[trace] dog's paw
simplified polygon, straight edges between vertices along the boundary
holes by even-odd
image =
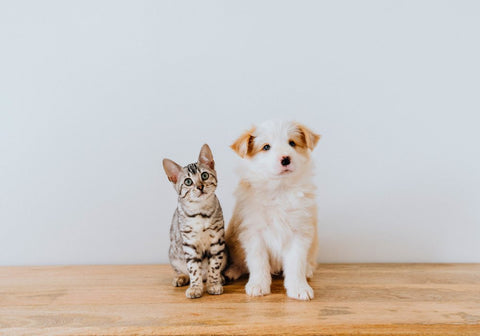
[[[220,284],[207,284],[207,292],[212,295],[219,295],[223,293],[223,286]]]
[[[240,268],[236,267],[235,265],[231,265],[228,269],[226,269],[224,273],[225,279],[227,282],[231,282],[241,277],[243,273]]]
[[[306,274],[306,278],[310,279],[311,278],[313,277],[314,270],[311,266],[307,266]]]
[[[192,299],[201,297],[203,294],[203,287],[199,286],[190,286],[186,291],[186,297]]]
[[[314,292],[312,288],[305,282],[306,283],[302,283],[286,286],[287,292],[287,296],[299,300],[309,300],[314,298]]]
[[[187,285],[189,282],[189,276],[184,274],[180,274],[175,276],[172,282],[172,285],[176,287],[179,287]]]
[[[245,287],[245,290],[248,296],[261,296],[265,295],[270,294],[270,285],[261,283],[262,282],[253,283],[250,281],[248,281]]]
[[[313,274],[316,268],[316,264],[314,263],[308,263],[307,266],[306,273],[306,277],[309,279],[313,277]]]

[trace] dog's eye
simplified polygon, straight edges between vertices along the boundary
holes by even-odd
[[[289,144],[291,147],[295,147],[296,145],[296,144],[292,139],[290,142],[289,140]]]
[[[184,184],[187,186],[191,186],[193,183],[192,179],[188,178],[187,177],[184,181]]]
[[[267,151],[272,147],[268,144],[267,144],[263,146],[263,150],[266,151]]]
[[[202,180],[207,180],[209,176],[210,175],[206,172],[203,172],[201,175]]]

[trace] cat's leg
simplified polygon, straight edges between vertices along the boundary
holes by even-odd
[[[188,285],[190,279],[188,274],[186,262],[184,256],[184,252],[181,246],[177,246],[172,244],[169,251],[169,256],[170,262],[172,267],[175,272],[175,275],[172,281],[172,286],[179,287],[183,286]]]
[[[189,273],[190,283],[190,287],[186,291],[186,296],[189,298],[200,298],[203,294],[203,283],[201,271],[201,258],[194,258],[190,259],[187,255],[187,268]]]
[[[219,249],[213,254],[209,258],[208,270],[207,283],[207,292],[214,295],[223,294],[223,288],[222,283],[224,280],[222,279],[221,270],[225,262],[224,244],[223,242],[220,249]]]
[[[200,298],[203,294],[203,283],[201,266],[202,262],[202,254],[197,246],[184,241],[183,246],[187,268],[190,280],[190,287],[186,291],[186,296],[189,298]]]

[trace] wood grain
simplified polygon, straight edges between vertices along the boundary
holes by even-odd
[[[171,287],[172,274],[169,265],[111,266],[8,267],[0,267],[0,335],[189,335],[229,334],[292,335],[480,335],[480,264],[355,264],[335,265],[325,264],[319,266],[311,283],[317,297],[311,302],[299,302],[286,297],[282,279],[274,279],[272,287],[272,295],[252,299],[244,293],[245,278],[225,287],[225,293],[220,296],[205,295],[199,299],[187,299],[184,294],[185,288]]]

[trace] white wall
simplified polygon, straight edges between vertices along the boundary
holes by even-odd
[[[320,261],[331,262],[480,262],[480,95],[480,3],[473,1],[239,1],[235,2],[123,1],[13,1],[0,3],[0,265],[104,263],[167,263],[168,235],[171,215],[176,204],[174,192],[164,175],[160,160],[166,156],[185,164],[195,160],[201,145],[207,141],[215,153],[220,180],[218,194],[228,220],[234,204],[232,193],[237,181],[234,169],[237,158],[227,146],[250,124],[271,118],[297,119],[324,135],[316,151],[319,215]]]

